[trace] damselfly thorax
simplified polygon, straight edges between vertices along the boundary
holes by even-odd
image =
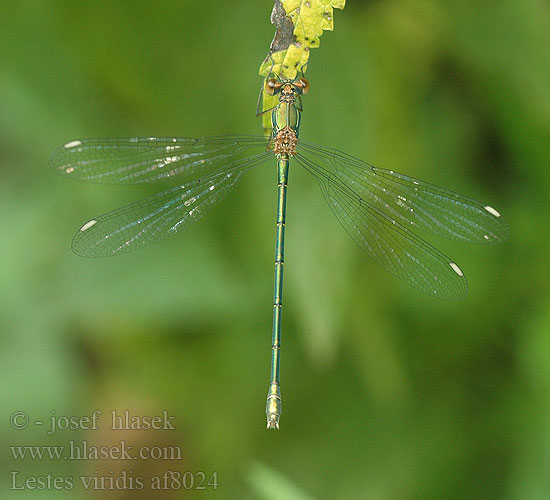
[[[275,154],[282,155],[295,156],[301,117],[301,110],[297,104],[297,96],[307,93],[309,89],[309,83],[304,77],[291,80],[267,79],[265,86],[265,90],[268,95],[279,95],[279,102],[276,107],[272,110],[272,134],[270,142],[270,146]]]

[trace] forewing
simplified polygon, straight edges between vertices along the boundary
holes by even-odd
[[[197,138],[142,138],[83,139],[71,141],[55,150],[50,159],[50,167],[58,173],[67,177],[82,181],[111,184],[131,184],[170,181],[182,183],[214,173],[218,169],[266,151],[268,141],[262,137],[238,135]]]
[[[294,157],[302,166],[316,177],[327,202],[341,224],[362,249],[384,268],[399,278],[420,291],[439,298],[450,300],[464,299],[467,293],[467,281],[459,267],[443,254],[416,235],[409,229],[374,205],[363,199],[334,175],[329,175],[303,154],[299,153]]]
[[[486,204],[454,192],[390,170],[380,169],[342,152],[306,143],[300,142],[297,149],[305,156],[316,163],[325,174],[334,176],[353,189],[362,201],[382,212],[405,227],[422,230],[437,235],[453,239],[484,244],[501,243],[509,237],[509,228],[507,223],[497,210]]]

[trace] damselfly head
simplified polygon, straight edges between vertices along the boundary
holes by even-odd
[[[266,80],[265,85],[265,90],[268,95],[276,95],[281,92],[285,93],[304,94],[308,92],[310,87],[309,81],[302,77],[291,80],[284,80],[273,78]]]

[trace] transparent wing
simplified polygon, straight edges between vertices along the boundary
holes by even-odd
[[[509,227],[504,218],[491,206],[435,185],[388,170],[378,168],[342,152],[302,142],[298,142],[298,149],[303,155],[316,164],[320,175],[332,176],[337,178],[352,189],[363,202],[404,226],[423,230],[433,234],[453,239],[484,244],[501,243],[509,237]]]
[[[309,157],[299,152],[294,157],[304,168],[316,177],[327,202],[341,224],[362,249],[384,268],[413,287],[430,295],[449,300],[463,299],[467,293],[467,281],[459,267],[443,254],[416,235],[387,212],[380,209],[378,205],[365,200],[336,176],[320,166]]]
[[[87,139],[71,141],[55,150],[50,159],[51,168],[62,175],[82,181],[111,184],[129,184],[158,182],[171,180],[181,183],[212,173],[221,167],[225,167],[267,149],[267,139],[262,137],[239,135],[193,138],[133,138]]]
[[[272,153],[263,152],[206,177],[172,188],[110,212],[89,221],[81,227],[73,239],[72,248],[76,254],[87,257],[99,257],[116,255],[140,248],[176,233],[202,217],[216,204],[222,200],[237,182],[244,171],[272,157]]]

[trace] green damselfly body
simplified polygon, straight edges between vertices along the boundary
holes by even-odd
[[[271,366],[271,375],[266,406],[267,428],[278,429],[281,412],[280,358],[287,187],[290,161],[296,162],[316,179],[328,204],[344,228],[362,249],[384,268],[416,289],[438,298],[452,300],[463,299],[467,292],[467,281],[460,267],[412,231],[420,230],[458,240],[484,244],[500,243],[509,237],[509,227],[500,213],[489,205],[451,191],[396,172],[375,167],[346,153],[298,140],[301,114],[300,96],[310,88],[305,78],[286,79],[272,78],[265,81],[266,92],[280,99],[272,112],[272,132],[270,137],[241,135],[195,138],[176,137],[167,138],[84,139],[70,141],[53,152],[50,160],[51,168],[64,176],[88,182],[126,184],[171,182],[173,187],[90,220],[82,226],[73,239],[72,248],[76,254],[88,257],[113,256],[137,249],[176,233],[199,219],[222,200],[248,170],[269,160],[276,160],[277,186],[276,244]]]

